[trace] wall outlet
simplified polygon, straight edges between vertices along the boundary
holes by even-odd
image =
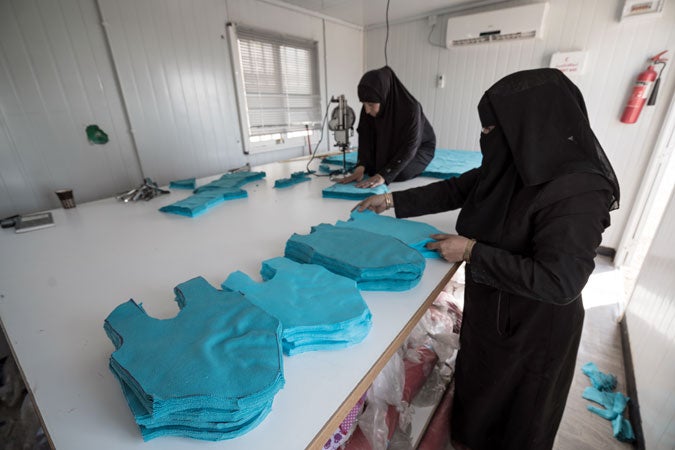
[[[443,74],[441,74],[437,76],[436,84],[438,88],[442,88],[441,89],[445,87],[445,75]]]

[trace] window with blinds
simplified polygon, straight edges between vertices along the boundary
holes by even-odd
[[[274,140],[281,143],[287,138],[299,137],[307,135],[307,129],[319,129],[321,120],[321,103],[319,85],[317,42],[268,33],[253,29],[237,27],[236,31],[245,106],[248,124],[248,139],[252,143]]]

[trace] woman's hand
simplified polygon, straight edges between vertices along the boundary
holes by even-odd
[[[352,174],[343,178],[339,180],[336,180],[337,183],[344,184],[349,183],[353,181],[360,182],[363,180],[365,171],[365,167],[363,166],[357,166],[354,170]]]
[[[381,175],[378,174],[374,175],[374,176],[362,181],[358,182],[355,186],[358,188],[371,188],[384,184],[385,182],[384,178]]]
[[[353,211],[358,209],[359,212],[362,212],[367,209],[371,210],[378,214],[386,210],[387,206],[385,194],[380,194],[371,196],[365,199],[356,205],[352,210]]]
[[[440,254],[442,258],[449,262],[455,262],[463,260],[465,249],[471,240],[463,236],[448,234],[435,234],[430,236],[436,242],[431,242],[425,245],[427,249],[436,251]]]

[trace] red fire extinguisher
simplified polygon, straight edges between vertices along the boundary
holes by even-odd
[[[667,59],[661,57],[668,51],[664,51],[651,58],[651,62],[647,69],[639,74],[636,81],[629,99],[621,117],[621,122],[629,124],[636,122],[645,104],[651,105],[655,104],[660,82],[660,76],[666,64]],[[654,68],[658,65],[664,65],[658,73]],[[651,87],[651,94],[648,99],[650,92]]]

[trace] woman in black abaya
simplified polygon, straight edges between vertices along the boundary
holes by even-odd
[[[609,211],[618,207],[619,187],[614,171],[590,127],[583,97],[575,85],[556,69],[539,69],[514,73],[497,82],[485,94],[477,107],[483,128],[480,141],[483,157],[482,166],[455,178],[420,187],[366,199],[357,207],[381,212],[393,203],[397,217],[409,217],[461,208],[456,227],[459,235],[434,235],[435,242],[428,244],[450,262],[466,260],[465,306],[455,375],[456,387],[451,426],[452,440],[471,449],[551,449],[571,385],[584,316],[581,292],[594,268],[594,258],[603,232],[610,222]]]
[[[363,104],[357,130],[359,134],[358,160],[352,175],[344,178],[341,183],[356,181],[356,186],[366,188],[414,178],[423,172],[433,158],[435,151],[435,135],[433,129],[425,116],[419,103],[407,90],[390,67],[386,66],[379,69],[370,71],[364,74],[358,86],[358,98]],[[364,180],[366,174],[369,178]]]

